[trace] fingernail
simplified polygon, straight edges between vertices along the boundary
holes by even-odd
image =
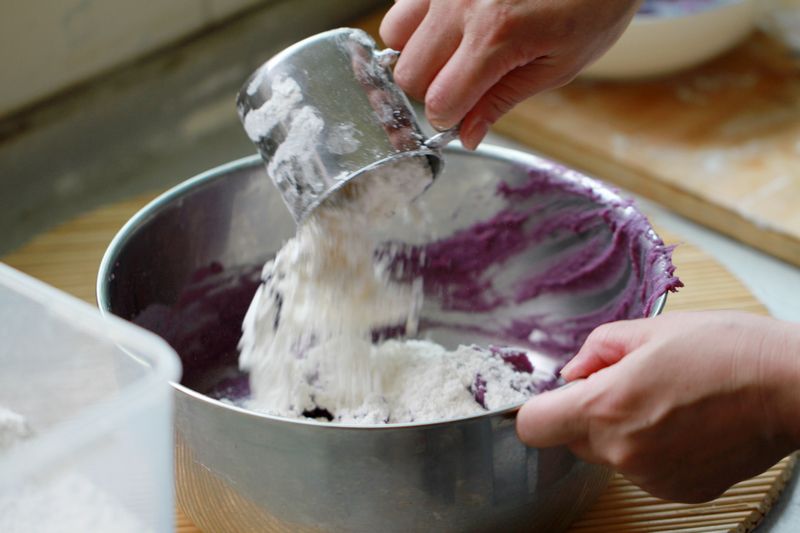
[[[573,365],[573,360],[571,360],[559,371],[559,375],[565,378],[565,379],[569,379],[568,373],[569,375],[570,371],[570,370]]]
[[[429,119],[429,123],[433,128],[436,132],[441,133],[447,130],[448,128],[444,126],[439,125],[438,121],[434,122]]]
[[[463,146],[468,150],[474,151],[489,131],[491,125],[488,121],[482,120],[472,125],[472,126],[466,133],[462,133],[461,138]]]

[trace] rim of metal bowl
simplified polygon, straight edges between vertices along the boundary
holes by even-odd
[[[221,179],[230,172],[263,164],[261,156],[254,154],[216,167],[195,176],[169,189],[144,206],[123,226],[111,241],[101,261],[96,286],[96,296],[99,309],[103,316],[116,316],[102,303],[108,300],[106,278],[116,258],[136,229],[144,224],[163,208],[188,191],[215,179]],[[392,430],[444,425],[491,417],[512,417],[525,402],[472,415],[445,420],[375,425],[344,424],[287,418],[254,411],[216,400],[176,382],[170,382],[175,390],[216,408],[235,412],[239,414],[285,424],[301,424],[327,428],[335,428],[361,431]],[[474,152],[467,151],[457,141],[444,148],[445,153],[449,151],[468,154],[477,154],[555,172],[556,177],[572,182],[578,181],[582,185],[589,188],[604,200],[624,204],[624,199],[613,190],[598,180],[556,162],[531,154],[498,146],[483,144]],[[665,291],[654,303],[649,316],[654,317],[661,313],[665,305],[667,294]],[[651,227],[649,234],[650,240],[657,235]]]

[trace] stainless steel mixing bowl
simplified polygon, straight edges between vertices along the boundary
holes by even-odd
[[[109,248],[100,268],[97,291],[100,308],[163,335],[181,356],[184,367],[182,384],[175,384],[176,474],[177,501],[184,512],[205,532],[283,531],[368,532],[412,531],[451,532],[496,531],[561,532],[591,505],[609,481],[611,470],[579,461],[566,447],[539,449],[525,447],[514,434],[517,405],[468,418],[430,423],[361,427],[284,419],[251,412],[213,398],[244,394],[247,378],[238,372],[236,346],[242,317],[259,282],[260,267],[295,232],[295,223],[266,174],[262,160],[256,156],[219,167],[188,181],[151,202],[122,229]],[[675,285],[668,252],[637,211],[608,188],[573,171],[537,157],[499,148],[483,147],[473,154],[453,145],[445,149],[446,171],[422,197],[436,234],[423,236],[394,229],[390,238],[419,246],[428,239],[427,257],[459,252],[463,260],[438,265],[438,275],[462,268],[456,276],[462,283],[475,263],[492,256],[488,270],[464,286],[426,280],[426,304],[420,324],[421,333],[450,347],[463,342],[528,345],[548,353],[560,364],[567,360],[592,328],[604,321],[660,313],[666,289]],[[481,243],[471,256],[468,243]]]

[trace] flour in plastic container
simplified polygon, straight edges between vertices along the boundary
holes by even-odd
[[[153,529],[143,524],[139,518],[119,503],[104,490],[71,465],[37,471],[37,475],[30,475],[21,482],[10,486],[0,486],[0,533],[106,533],[110,531],[117,533],[154,533]],[[34,437],[34,432],[25,416],[0,405],[0,456],[11,451],[25,440]]]
[[[0,530],[4,533],[104,533],[112,531],[116,533],[154,533],[153,529],[144,525],[135,515],[118,503],[89,479],[78,472],[70,471],[44,480],[33,480],[26,484],[0,493]]]

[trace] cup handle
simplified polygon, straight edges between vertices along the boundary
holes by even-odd
[[[388,48],[381,50],[374,53],[374,56],[376,63],[382,67],[387,68],[395,63],[399,57],[400,53],[401,52]]]
[[[423,144],[428,148],[432,150],[439,150],[457,138],[460,132],[461,122],[455,126],[430,138]],[[386,48],[374,53],[374,57],[377,64],[384,68],[387,68],[396,62],[401,53],[390,48]]]

